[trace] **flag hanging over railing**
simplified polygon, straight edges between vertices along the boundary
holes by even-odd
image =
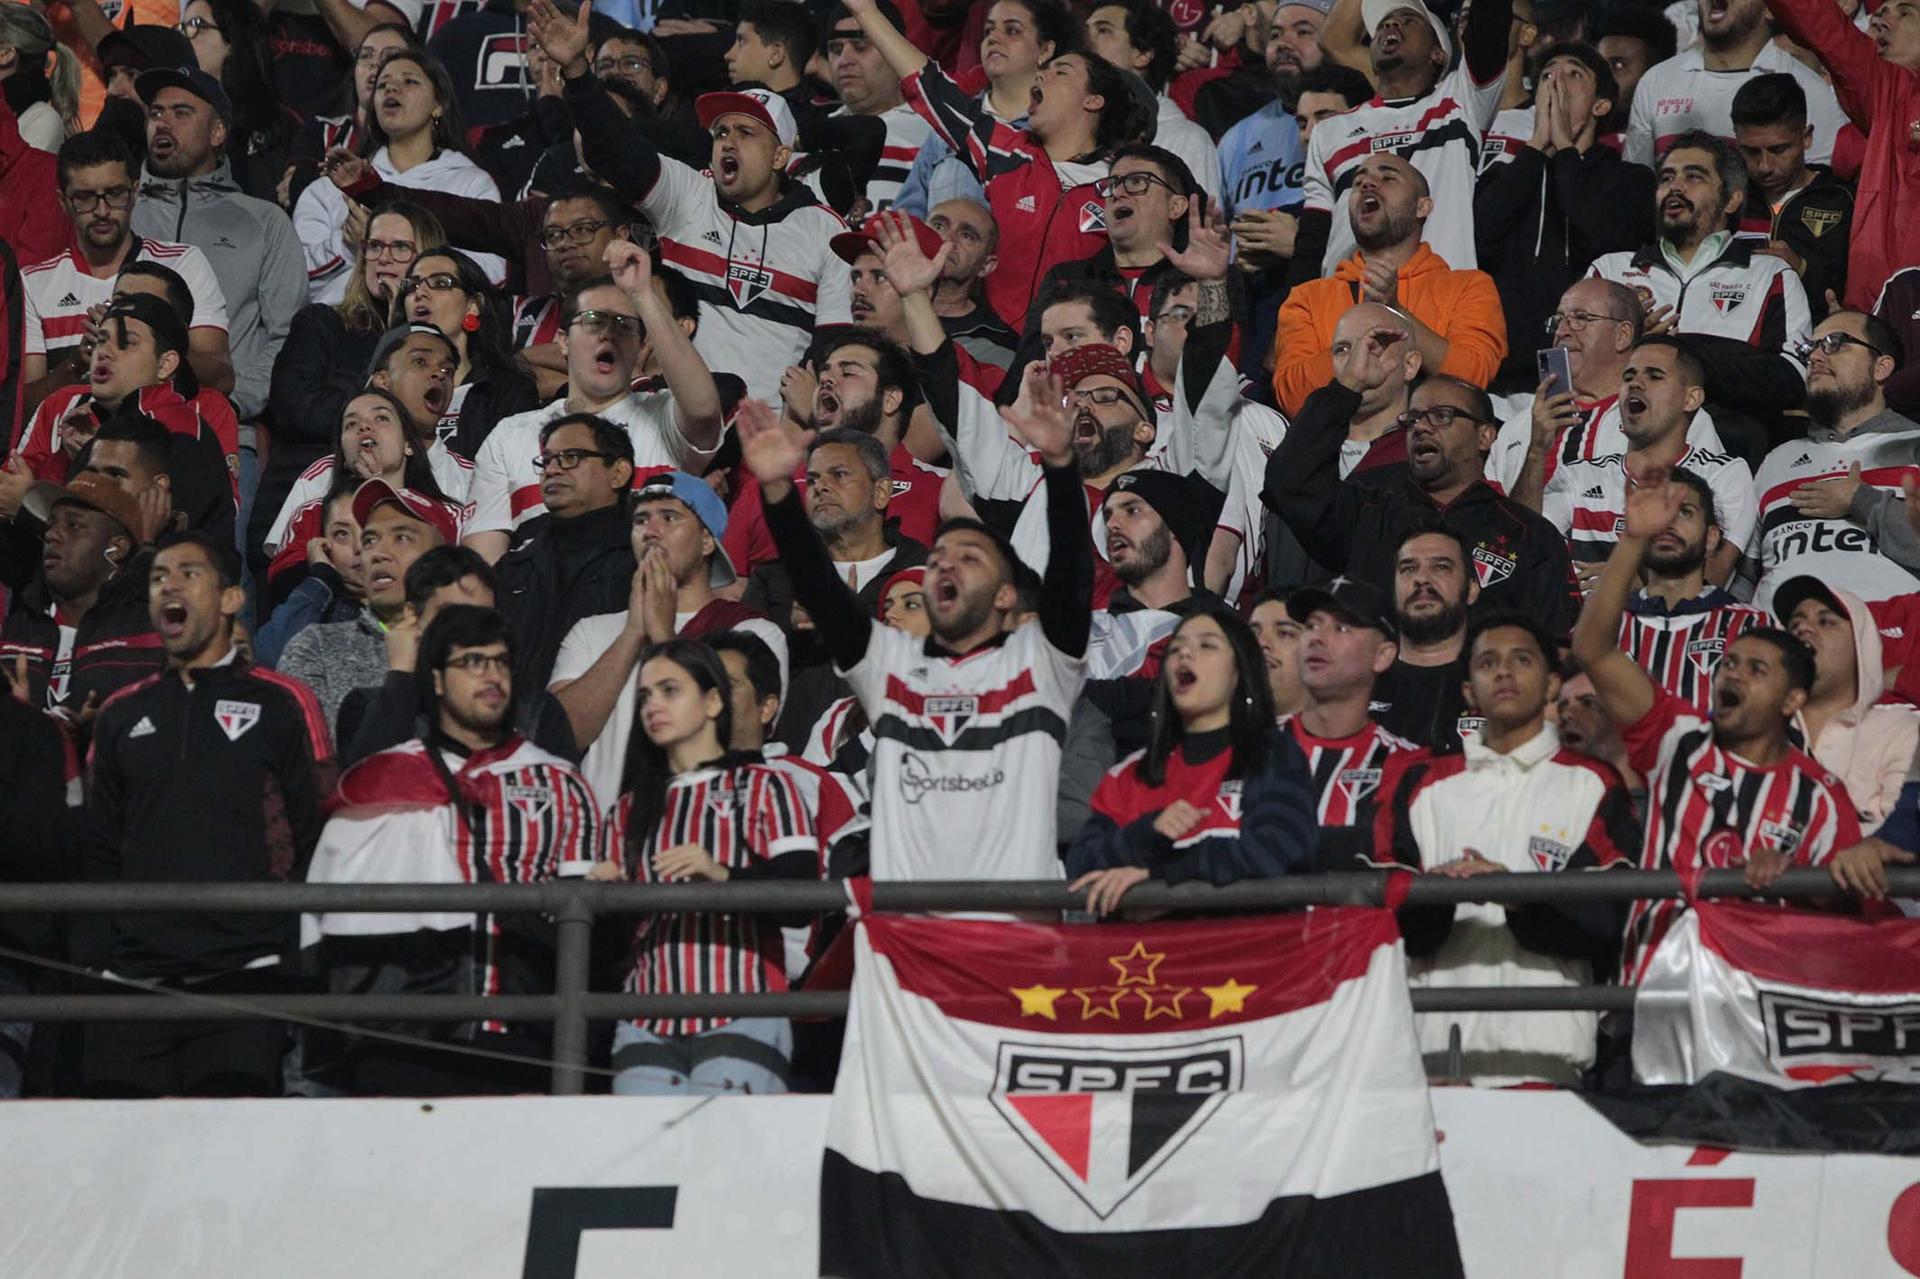
[[[1733,903],[1699,902],[1676,922],[1655,953],[1636,994],[1633,1057],[1635,1079],[1644,1084],[1695,1084],[1716,1071],[1784,1087],[1871,1080],[1920,1081],[1920,921],[1897,917],[1867,920],[1830,914]]]
[[[1098,927],[872,915],[860,922],[851,1014],[822,1169],[821,1274],[842,1279],[899,1276],[1071,1277],[1391,1276],[1438,1279],[1462,1274],[1407,993],[1404,954],[1391,911],[1335,909],[1263,918]]]

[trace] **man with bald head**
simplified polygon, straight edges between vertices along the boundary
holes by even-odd
[[[1427,178],[1406,159],[1384,151],[1359,163],[1346,199],[1346,215],[1359,250],[1336,267],[1331,276],[1297,285],[1281,307],[1275,350],[1273,385],[1278,402],[1288,414],[1298,414],[1311,393],[1333,379],[1335,362],[1328,350],[1338,319],[1359,300],[1379,303],[1398,313],[1402,328],[1426,367],[1484,388],[1507,353],[1507,337],[1500,299],[1491,278],[1477,270],[1453,270],[1423,239],[1426,224],[1436,211]],[[1467,217],[1468,209],[1441,210],[1444,216]]]

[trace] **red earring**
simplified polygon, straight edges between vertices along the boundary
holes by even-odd
[[[464,331],[470,333],[476,332],[482,323],[477,314],[470,312],[463,316],[461,326]]]

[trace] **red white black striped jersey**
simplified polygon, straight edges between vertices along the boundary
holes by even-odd
[[[448,772],[444,778],[419,738],[366,758],[343,775],[329,804],[330,815],[307,873],[309,883],[529,883],[585,873],[600,848],[599,815],[591,790],[575,768],[514,734],[499,745],[466,757],[442,756]],[[514,947],[498,916],[424,911],[406,914],[322,914],[303,921],[307,945],[322,936],[375,935],[472,928],[478,994],[528,993],[503,983],[503,952]]]
[[[1646,716],[1621,731],[1631,766],[1647,778],[1648,798],[1641,862],[1642,869],[1676,869],[1683,874],[1744,865],[1757,849],[1779,854],[1800,866],[1818,866],[1861,838],[1853,803],[1840,779],[1806,753],[1790,748],[1778,764],[1763,767],[1747,762],[1716,744],[1710,723],[1680,699],[1661,690]],[[1625,981],[1636,983],[1655,947],[1684,904],[1670,900],[1634,902],[1629,914],[1622,971]]]
[[[1395,735],[1371,720],[1361,732],[1345,738],[1324,738],[1313,735],[1304,727],[1298,714],[1285,715],[1279,722],[1293,735],[1307,759],[1317,798],[1316,816],[1322,827],[1352,827],[1372,832],[1374,806],[1387,766],[1397,755],[1421,750],[1416,744]]]
[[[1588,460],[1565,461],[1555,468],[1544,489],[1541,513],[1567,537],[1570,556],[1575,563],[1598,563],[1608,558],[1623,528],[1628,481],[1621,454],[1613,454]],[[1745,460],[1691,446],[1678,464],[1706,481],[1713,494],[1718,522],[1729,544],[1746,547],[1755,526],[1756,504],[1752,473]]]
[[[1705,716],[1710,708],[1712,674],[1727,646],[1750,628],[1774,624],[1768,613],[1741,603],[1721,588],[1709,587],[1706,593],[1669,611],[1662,600],[1639,592],[1633,598],[1622,621],[1618,647],[1653,678],[1656,684]]]
[[[623,795],[606,826],[608,858],[623,860],[636,882],[662,882],[652,869],[652,855],[685,844],[697,844],[729,871],[742,871],[790,852],[819,850],[813,820],[798,788],[789,773],[759,763],[702,769],[674,778],[668,786],[662,816],[652,836],[635,858],[625,855],[632,795]],[[689,913],[644,916],[635,935],[626,991],[639,994],[756,993],[787,989],[781,928],[771,917]],[[633,1024],[663,1036],[693,1035],[727,1024],[732,1017],[642,1019]]]
[[[528,347],[557,342],[561,327],[561,300],[557,293],[515,298],[512,321],[511,336],[512,349],[517,352]]]
[[[1582,415],[1579,421],[1561,431],[1553,449],[1547,457],[1541,483],[1551,482],[1559,465],[1628,452],[1630,447],[1621,426],[1617,393],[1589,403],[1576,400],[1575,406]],[[1531,413],[1535,397],[1530,393],[1508,399],[1509,417],[1502,426],[1486,463],[1486,477],[1504,492],[1511,493],[1520,478],[1531,443]],[[1704,408],[1692,415],[1685,438],[1689,446],[1717,454],[1727,453],[1710,415]]]
[[[880,159],[873,169],[866,188],[866,195],[874,212],[885,211],[896,200],[918,154],[932,133],[931,125],[903,101],[880,115],[886,131]],[[832,113],[837,117],[849,114],[844,107]]]

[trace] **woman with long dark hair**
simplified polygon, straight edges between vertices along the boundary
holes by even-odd
[[[345,405],[366,385],[371,357],[388,325],[398,288],[417,253],[445,243],[439,222],[419,206],[398,199],[377,207],[368,219],[366,233],[357,246],[353,275],[338,303],[312,303],[296,312],[274,364],[270,386],[271,450],[256,498],[247,544],[260,547],[302,474],[333,451]]]
[[[423,433],[394,393],[371,385],[349,399],[340,418],[333,451],[303,472],[283,503],[265,542],[274,599],[282,597],[299,578],[286,576],[305,566],[309,541],[324,534],[325,497],[338,474],[351,473],[363,481],[381,479],[395,487],[413,490],[443,503],[459,523],[464,505],[449,495],[448,488],[464,481],[460,466],[439,447],[420,445]]]
[[[411,264],[395,298],[392,322],[430,324],[452,341],[459,359],[452,394],[438,424],[427,424],[447,445],[463,457],[473,458],[495,424],[504,418],[539,406],[537,387],[514,358],[510,345],[510,302],[490,281],[476,259],[450,247],[420,253]]]
[[[307,184],[319,177],[323,160],[338,150],[359,158],[371,152],[369,125],[373,87],[380,65],[388,54],[405,49],[424,53],[424,46],[411,27],[385,22],[369,29],[359,40],[343,94],[349,110],[345,115],[315,115],[308,118],[294,138],[289,157],[289,167],[280,203],[290,210]]]
[[[1111,914],[1132,887],[1150,877],[1170,883],[1200,880],[1217,884],[1304,871],[1311,867],[1317,840],[1315,793],[1304,756],[1289,735],[1276,730],[1261,650],[1249,625],[1222,604],[1202,604],[1188,615],[1170,637],[1153,697],[1149,744],[1110,771],[1093,794],[1091,814],[1066,861],[1073,891],[1087,890],[1089,912]]]
[[[385,53],[373,85],[372,109],[367,120],[369,139],[376,147],[370,163],[383,179],[397,186],[430,188],[455,195],[497,201],[501,198],[494,180],[469,158],[456,93],[444,66],[429,55],[404,48]],[[347,197],[331,182],[313,182],[301,194],[292,216],[305,252],[312,298],[322,302],[337,300],[345,286],[350,245],[347,229],[350,211]],[[505,280],[505,263],[489,255],[478,260],[489,281]]]
[[[267,17],[255,0],[188,0],[182,7],[179,29],[191,45],[199,68],[222,83],[234,107],[225,150],[236,182],[249,196],[274,200],[300,118],[282,103],[275,80]]]
[[[811,816],[790,776],[764,765],[756,754],[731,752],[730,677],[716,652],[698,641],[674,639],[653,647],[642,661],[622,793],[606,826],[609,853],[596,876],[624,874],[642,882],[731,881],[772,878],[815,879],[821,871]],[[615,1027],[613,1092],[670,1095],[785,1092],[792,1047],[791,1026],[781,1018],[682,1017],[644,1019]],[[787,989],[781,928],[773,917],[713,914],[662,914],[641,917],[624,989],[639,994],[764,992]]]

